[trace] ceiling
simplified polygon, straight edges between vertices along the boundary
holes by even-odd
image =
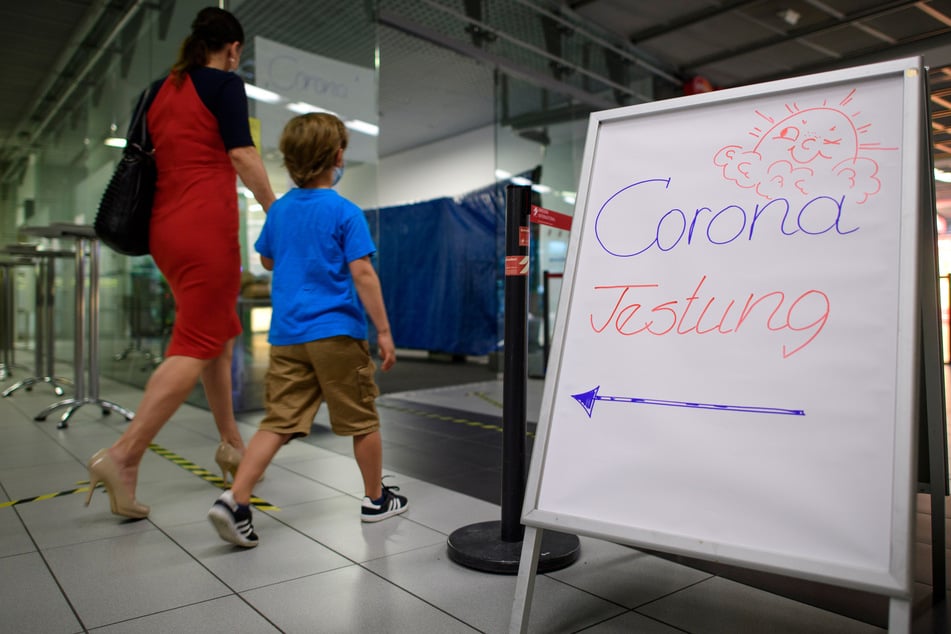
[[[951,0],[915,1],[849,0],[563,0],[235,0],[229,3],[249,33],[262,33],[292,45],[304,46],[308,40],[340,60],[372,65],[373,59],[351,59],[373,48],[326,19],[327,12],[353,11],[353,20],[378,21],[382,61],[380,77],[381,157],[490,124],[498,118],[544,137],[544,126],[560,119],[583,118],[590,111],[678,95],[701,78],[714,88],[726,88],[919,54],[929,67],[935,164],[951,170]],[[149,11],[168,12],[176,0],[40,0],[39,2],[0,2],[0,55],[5,61],[1,75],[6,94],[22,98],[0,100],[0,180],[7,176],[29,148],[49,142],[43,135],[92,82],[104,52],[123,45],[123,34]],[[505,75],[542,90],[543,98],[512,88],[501,107],[494,96],[496,67]],[[939,200],[951,199],[950,185],[939,184]]]

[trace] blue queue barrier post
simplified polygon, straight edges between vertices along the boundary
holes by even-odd
[[[504,307],[503,425],[501,519],[468,525],[454,531],[448,538],[447,550],[450,560],[466,567],[486,572],[517,575],[520,561],[524,528],[520,520],[526,484],[527,464],[526,441],[527,399],[527,334],[529,221],[531,208],[531,187],[510,185],[506,189],[505,282]],[[578,560],[581,545],[577,536],[547,530],[543,532],[537,571],[543,573],[565,568]]]

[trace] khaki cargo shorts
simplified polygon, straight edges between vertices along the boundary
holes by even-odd
[[[337,336],[305,343],[283,346],[271,346],[269,365],[265,381],[266,413],[259,425],[260,429],[298,437],[308,435],[321,403],[326,400],[333,432],[342,436],[364,435],[379,429],[379,417],[374,403],[379,391],[374,379],[375,365],[370,356],[367,341],[344,336]]]

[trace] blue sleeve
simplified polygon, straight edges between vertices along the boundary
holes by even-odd
[[[273,216],[269,214],[266,218],[260,234],[255,242],[254,247],[259,254],[269,259],[273,259],[273,249],[270,243],[270,227],[272,223],[271,219]]]
[[[220,101],[215,115],[219,123],[219,127],[225,147],[229,150],[238,147],[253,146],[249,122],[248,103],[243,81],[235,74],[229,72],[230,77],[223,83],[220,96]]]
[[[375,253],[376,248],[371,236],[365,216],[360,208],[351,204],[343,220],[342,228],[343,232],[344,255],[348,263]]]
[[[243,80],[236,74],[206,67],[197,67],[189,72],[196,90],[201,100],[218,121],[219,129],[225,148],[229,150],[239,147],[253,146],[248,117],[248,103]]]

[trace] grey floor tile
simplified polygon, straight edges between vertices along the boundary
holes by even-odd
[[[38,553],[29,553],[0,559],[0,609],[2,616],[2,630],[8,632],[41,632],[45,634],[70,634],[84,630]]]
[[[466,633],[477,631],[455,618],[437,609],[402,589],[357,566],[349,567],[243,593],[243,597],[287,634],[320,632],[333,633],[380,632],[424,634],[443,634]]]
[[[157,526],[165,528],[181,524],[189,524],[204,519],[208,510],[218,496],[222,493],[222,489],[197,476],[190,474],[188,478],[177,479],[166,482],[154,482],[140,485],[138,495],[141,502],[150,506],[149,520]]]
[[[122,431],[102,424],[93,424],[91,425],[77,425],[65,430],[54,430],[49,432],[49,438],[60,446],[81,464],[85,464],[89,457],[101,448],[111,446],[119,436]]]
[[[13,507],[0,508],[0,558],[36,551],[35,546],[17,513]]]
[[[210,435],[197,432],[177,424],[166,424],[153,442],[158,445],[193,463],[215,470],[214,454],[220,440],[212,422],[208,420],[204,423],[212,428],[208,430]]]
[[[502,398],[501,383],[496,380],[486,380],[488,381],[422,390],[399,392],[387,394],[386,397],[422,402],[436,406],[490,415],[499,415],[503,412],[501,406]]]
[[[288,470],[282,466],[271,464],[265,474],[265,478],[254,487],[253,493],[273,504],[282,508],[319,500],[340,496],[341,492],[335,488]]]
[[[54,466],[48,463],[12,468],[6,468],[0,469],[0,483],[10,498],[14,500],[43,495],[76,488],[80,482],[88,480],[88,472],[83,465],[60,448],[68,459]]]
[[[340,454],[319,446],[301,440],[297,440],[282,447],[274,459],[272,463],[284,465],[303,460],[304,461],[333,458],[349,458]]]
[[[189,480],[195,477],[189,471],[152,451],[146,451],[139,466],[137,495],[145,499],[143,487],[153,483],[166,483],[174,479]]]
[[[659,558],[625,546],[585,537],[580,537],[580,559],[568,567],[546,574],[563,582],[629,608],[634,608],[709,578],[710,574]]]
[[[4,446],[0,450],[0,456],[7,458],[15,455],[20,448],[33,444],[48,442],[51,437],[38,425],[25,419],[20,412],[3,411],[0,415],[0,431],[4,439]],[[1,404],[4,399],[0,399]]]
[[[365,566],[389,581],[484,632],[508,632],[517,576],[491,574],[459,566],[448,559],[445,544],[421,549],[368,562]],[[536,581],[529,623],[531,632],[547,633],[575,632],[623,613],[624,608],[540,574]]]
[[[168,535],[216,576],[236,592],[290,580],[350,565],[352,562],[302,534],[276,521],[265,513],[255,512],[253,518],[255,529],[260,539],[259,545],[251,549],[243,549],[222,541],[207,519],[193,524],[176,526],[167,530]]]
[[[183,405],[174,415],[167,426],[171,426],[175,428],[197,434],[204,437],[209,440],[220,440],[214,421],[213,417],[210,411],[187,405]]]
[[[27,442],[13,442],[4,436],[4,446],[0,450],[0,464],[3,468],[0,472],[32,466],[38,466],[53,465],[57,463],[66,463],[75,462],[75,457],[49,437],[44,435],[44,437],[33,439]]]
[[[446,536],[400,516],[375,523],[363,523],[360,519],[360,501],[347,495],[284,508],[277,516],[280,520],[357,563],[439,543],[445,543]]]
[[[734,634],[738,632],[760,632],[774,634],[801,634],[806,631],[812,634],[882,634],[882,629],[868,624],[718,577],[714,577],[642,607],[636,611],[694,634]]]
[[[96,627],[164,611],[231,594],[230,590],[165,535],[155,530],[52,549],[45,552],[50,567],[87,627]]]
[[[400,493],[408,497],[410,504],[404,516],[410,519],[447,535],[462,527],[481,522],[501,520],[501,510],[499,506],[416,479],[412,479],[398,483],[401,487]]]
[[[363,494],[363,485],[361,475],[354,458],[328,452],[318,454],[314,452],[318,456],[311,459],[303,459],[299,457],[290,461],[278,463],[280,466],[289,471],[322,483],[339,491],[354,495]]]
[[[584,634],[683,634],[683,630],[677,629],[633,612],[628,612],[580,631]]]
[[[104,491],[97,489],[88,508],[83,505],[87,493],[80,493],[18,505],[17,510],[32,537],[41,549],[45,549],[156,530],[154,526],[146,520],[136,521],[123,519],[110,513],[108,498]]]
[[[91,630],[97,634],[167,634],[177,632],[201,632],[201,634],[262,634],[280,631],[238,597],[230,596],[167,611],[157,614]]]

